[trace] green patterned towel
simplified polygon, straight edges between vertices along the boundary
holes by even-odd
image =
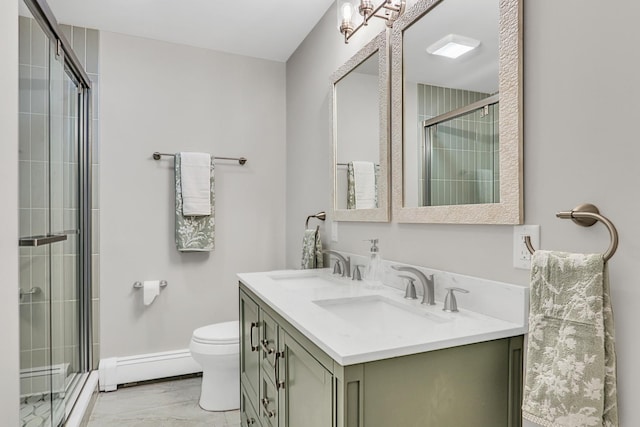
[[[531,276],[531,288],[527,362],[523,409],[523,418],[547,427],[618,426],[616,380],[616,361],[614,343],[614,324],[610,301],[608,275],[605,262],[601,254],[573,254],[538,250],[533,254]]]
[[[211,164],[210,183],[211,192],[210,196],[211,204],[211,215],[205,216],[183,216],[182,201],[181,172],[181,161],[180,154],[176,152],[175,159],[175,194],[176,198],[175,207],[175,236],[177,249],[182,252],[199,251],[212,251],[214,248],[215,223],[214,218],[214,165],[212,160]]]
[[[304,269],[323,268],[323,263],[322,244],[320,238],[318,229],[307,229],[304,233],[302,251],[301,268]]]

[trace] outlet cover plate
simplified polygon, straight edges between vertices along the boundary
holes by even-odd
[[[513,264],[514,268],[530,270],[531,266],[531,255],[524,242],[524,238],[527,234],[530,236],[532,245],[536,249],[540,247],[540,225],[524,225],[520,226],[514,226],[513,241]]]

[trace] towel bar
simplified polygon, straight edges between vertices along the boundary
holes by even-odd
[[[562,211],[557,213],[556,217],[563,219],[572,219],[573,222],[581,226],[588,227],[599,221],[603,223],[607,228],[610,234],[611,242],[609,247],[603,255],[605,261],[607,261],[613,256],[617,249],[618,243],[618,233],[612,222],[607,218],[601,215],[600,214],[598,208],[592,204],[582,204],[570,211]],[[532,255],[536,250],[532,247],[530,236],[526,235],[524,238],[525,245]]]
[[[138,288],[143,288],[143,283],[139,281],[135,281],[133,285],[133,288],[140,289]],[[168,284],[166,280],[161,280],[159,286],[163,288],[167,286]]]
[[[228,157],[212,156],[213,159],[220,160],[233,160],[238,161],[239,165],[243,165],[247,162],[247,158],[243,157]],[[153,152],[152,156],[154,160],[160,160],[162,156],[175,157],[175,154],[167,153]]]

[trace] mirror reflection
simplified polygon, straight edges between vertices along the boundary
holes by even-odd
[[[378,71],[379,53],[376,51],[335,84],[335,93],[336,169],[336,195],[335,204],[337,209],[378,209],[378,199],[377,182],[379,178],[380,160],[379,146],[380,142],[379,125],[379,75]]]
[[[389,93],[389,72],[387,34],[384,30],[357,52],[331,76],[330,97],[332,128],[333,211],[332,220],[337,221],[369,221],[384,222],[389,221]]]
[[[500,180],[498,116],[499,66],[499,0],[444,0],[403,31],[402,50],[404,83],[403,94],[404,121],[403,172],[403,207],[413,207],[500,203]]]

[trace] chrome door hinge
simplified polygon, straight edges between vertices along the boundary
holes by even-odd
[[[59,39],[55,40],[57,41],[56,56],[59,57],[61,56],[63,52],[61,40]]]

